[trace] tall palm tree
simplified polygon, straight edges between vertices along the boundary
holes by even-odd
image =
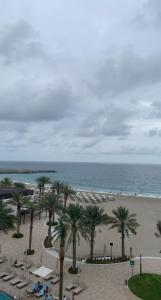
[[[136,235],[136,229],[139,225],[137,222],[135,213],[131,214],[130,214],[128,209],[125,207],[119,206],[121,207],[118,207],[112,211],[114,215],[114,217],[109,217],[109,219],[108,224],[112,224],[112,227],[111,225],[110,229],[117,228],[119,233],[121,233],[122,251],[122,256],[124,259],[125,255],[125,238],[126,236],[129,237],[129,232]]]
[[[35,179],[38,185],[38,186],[40,193],[40,197],[43,196],[45,187],[46,184],[50,183],[50,178],[46,176],[41,176]]]
[[[62,184],[61,189],[62,194],[63,192],[64,198],[64,207],[65,209],[67,205],[67,201],[68,197],[75,194],[75,191],[67,184]]]
[[[71,271],[73,273],[77,273],[78,271],[77,267],[76,266],[76,248],[77,242],[80,243],[80,235],[86,239],[88,238],[87,233],[85,225],[83,222],[83,215],[84,211],[82,206],[79,206],[79,204],[69,204],[68,208],[67,206],[65,217],[66,217],[66,221],[69,225],[69,232],[70,232],[68,240],[67,247],[72,243],[73,259],[73,261]]]
[[[52,217],[53,215],[53,220],[54,222],[54,217],[56,210],[57,212],[60,207],[61,207],[58,199],[57,195],[53,194],[55,193],[50,192],[46,194],[42,199],[40,203],[41,207],[45,208],[48,212],[49,216],[49,220],[48,233],[48,241],[50,245],[51,243],[52,237],[51,233],[51,229]]]
[[[20,235],[20,231],[21,217],[21,208],[24,202],[24,197],[21,193],[17,192],[13,192],[15,193],[12,193],[12,198],[10,202],[12,204],[16,206],[17,208],[17,214],[16,212],[17,218],[17,235]]]
[[[1,186],[5,188],[12,187],[13,183],[11,179],[8,177],[6,177],[2,179],[0,183],[1,183]]]
[[[16,219],[11,208],[8,207],[7,203],[3,202],[3,200],[0,200],[0,231],[4,231],[6,234],[11,228],[11,230],[14,229],[14,224],[16,221]]]
[[[60,241],[60,246],[59,255],[60,267],[59,276],[60,274],[59,291],[59,300],[62,300],[63,296],[63,272],[64,262],[65,248],[65,244],[67,236],[69,230],[69,226],[65,221],[63,217],[61,217],[60,219],[59,217],[58,223],[59,224],[55,225],[54,232],[53,236],[55,239]]]
[[[27,254],[30,255],[34,253],[34,250],[32,248],[32,238],[33,228],[34,218],[39,212],[39,205],[35,202],[30,200],[32,199],[28,197],[24,201],[25,206],[28,208],[30,217],[30,221],[29,238],[29,245],[27,250]]]
[[[108,216],[105,212],[104,214],[104,209],[97,206],[89,205],[84,210],[84,222],[87,228],[88,234],[89,234],[90,244],[90,259],[92,262],[94,253],[94,247],[96,232],[96,227],[98,226],[107,224],[108,220]]]
[[[14,187],[20,190],[26,189],[25,188],[25,184],[21,182],[14,182]]]
[[[64,185],[62,182],[57,181],[53,182],[53,183],[51,188],[54,193],[56,190],[56,194],[59,195],[62,190],[62,189]]]

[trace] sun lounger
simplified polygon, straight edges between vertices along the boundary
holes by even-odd
[[[28,264],[25,266],[25,264],[21,266],[21,270],[25,270],[25,268],[26,267],[26,269],[29,269],[31,266],[31,264]]]
[[[37,293],[34,295],[38,298],[39,298],[43,296],[44,294],[44,289],[41,290]]]
[[[77,295],[83,291],[83,288],[79,286],[73,290],[73,292],[76,296]]]
[[[23,263],[22,262],[18,262],[13,265],[13,266],[18,268],[23,266]]]
[[[29,288],[27,290],[26,288],[26,292],[29,294],[34,294],[35,292],[33,289]]]
[[[55,284],[59,282],[60,281],[59,277],[56,277],[51,280],[49,281],[53,284]]]
[[[54,275],[52,274],[50,274],[45,277],[44,278],[45,280],[49,280],[54,278]]]
[[[18,278],[14,278],[11,282],[10,280],[10,284],[14,286],[15,285],[23,281],[21,280],[23,279],[21,279],[17,277]]]
[[[6,272],[1,272],[0,274],[0,278],[2,278],[10,274]]]
[[[3,276],[3,281],[8,281],[14,277],[14,275],[10,274],[8,275],[4,277]]]
[[[64,288],[68,291],[69,291],[73,289],[75,289],[79,286],[76,284],[72,284],[74,283],[68,285]]]
[[[26,289],[26,292],[29,294],[34,294],[35,293],[37,288],[35,283],[32,283],[32,284],[31,288]]]
[[[15,286],[20,289],[28,285],[30,283],[26,281],[23,281],[19,283]]]

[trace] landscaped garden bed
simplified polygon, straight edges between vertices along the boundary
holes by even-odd
[[[114,258],[108,257],[96,257],[92,260],[91,260],[88,258],[87,257],[86,263],[95,264],[106,264],[117,263],[129,261],[130,259],[129,257],[125,256],[124,258],[122,257],[112,257]]]

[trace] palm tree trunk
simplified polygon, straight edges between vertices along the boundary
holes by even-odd
[[[126,257],[125,256],[125,246],[124,242],[125,236],[124,229],[124,225],[122,222],[121,227],[121,234],[122,248],[122,258]]]
[[[92,230],[91,228],[91,233],[90,248],[90,260],[93,260],[94,246],[94,240],[95,232],[95,228],[93,228]]]
[[[61,241],[60,252],[59,251],[60,266],[60,272],[59,276],[60,275],[59,290],[59,300],[62,300],[63,294],[63,273],[64,257],[64,241]]]
[[[49,210],[49,220],[48,233],[48,240],[51,244],[51,222],[52,214],[52,210]]]
[[[34,216],[32,211],[30,214],[30,224],[29,239],[29,250],[28,248],[29,252],[31,252],[32,237],[33,226],[33,222]]]
[[[54,225],[55,219],[55,211],[53,207],[52,214],[52,221]]]
[[[20,217],[21,219],[20,212],[20,207],[21,206],[17,205],[17,234],[21,233],[20,232]]]
[[[76,232],[74,232],[73,235],[73,271],[77,270],[76,269]]]
[[[64,198],[64,207],[66,210],[67,202],[68,195],[65,195]]]

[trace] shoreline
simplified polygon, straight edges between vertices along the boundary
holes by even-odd
[[[144,194],[127,193],[125,192],[116,192],[105,190],[99,190],[99,192],[96,188],[96,190],[92,189],[81,189],[77,187],[77,188],[73,186],[71,187],[77,192],[87,193],[101,194],[99,195],[105,194],[111,196],[121,196],[137,198],[152,198],[156,199],[161,200],[161,195],[157,195],[149,194],[150,195]],[[28,185],[32,187],[33,188],[37,188],[37,187],[36,183],[34,183],[24,182],[25,185]],[[51,187],[51,184],[47,184],[46,187],[49,188]]]

